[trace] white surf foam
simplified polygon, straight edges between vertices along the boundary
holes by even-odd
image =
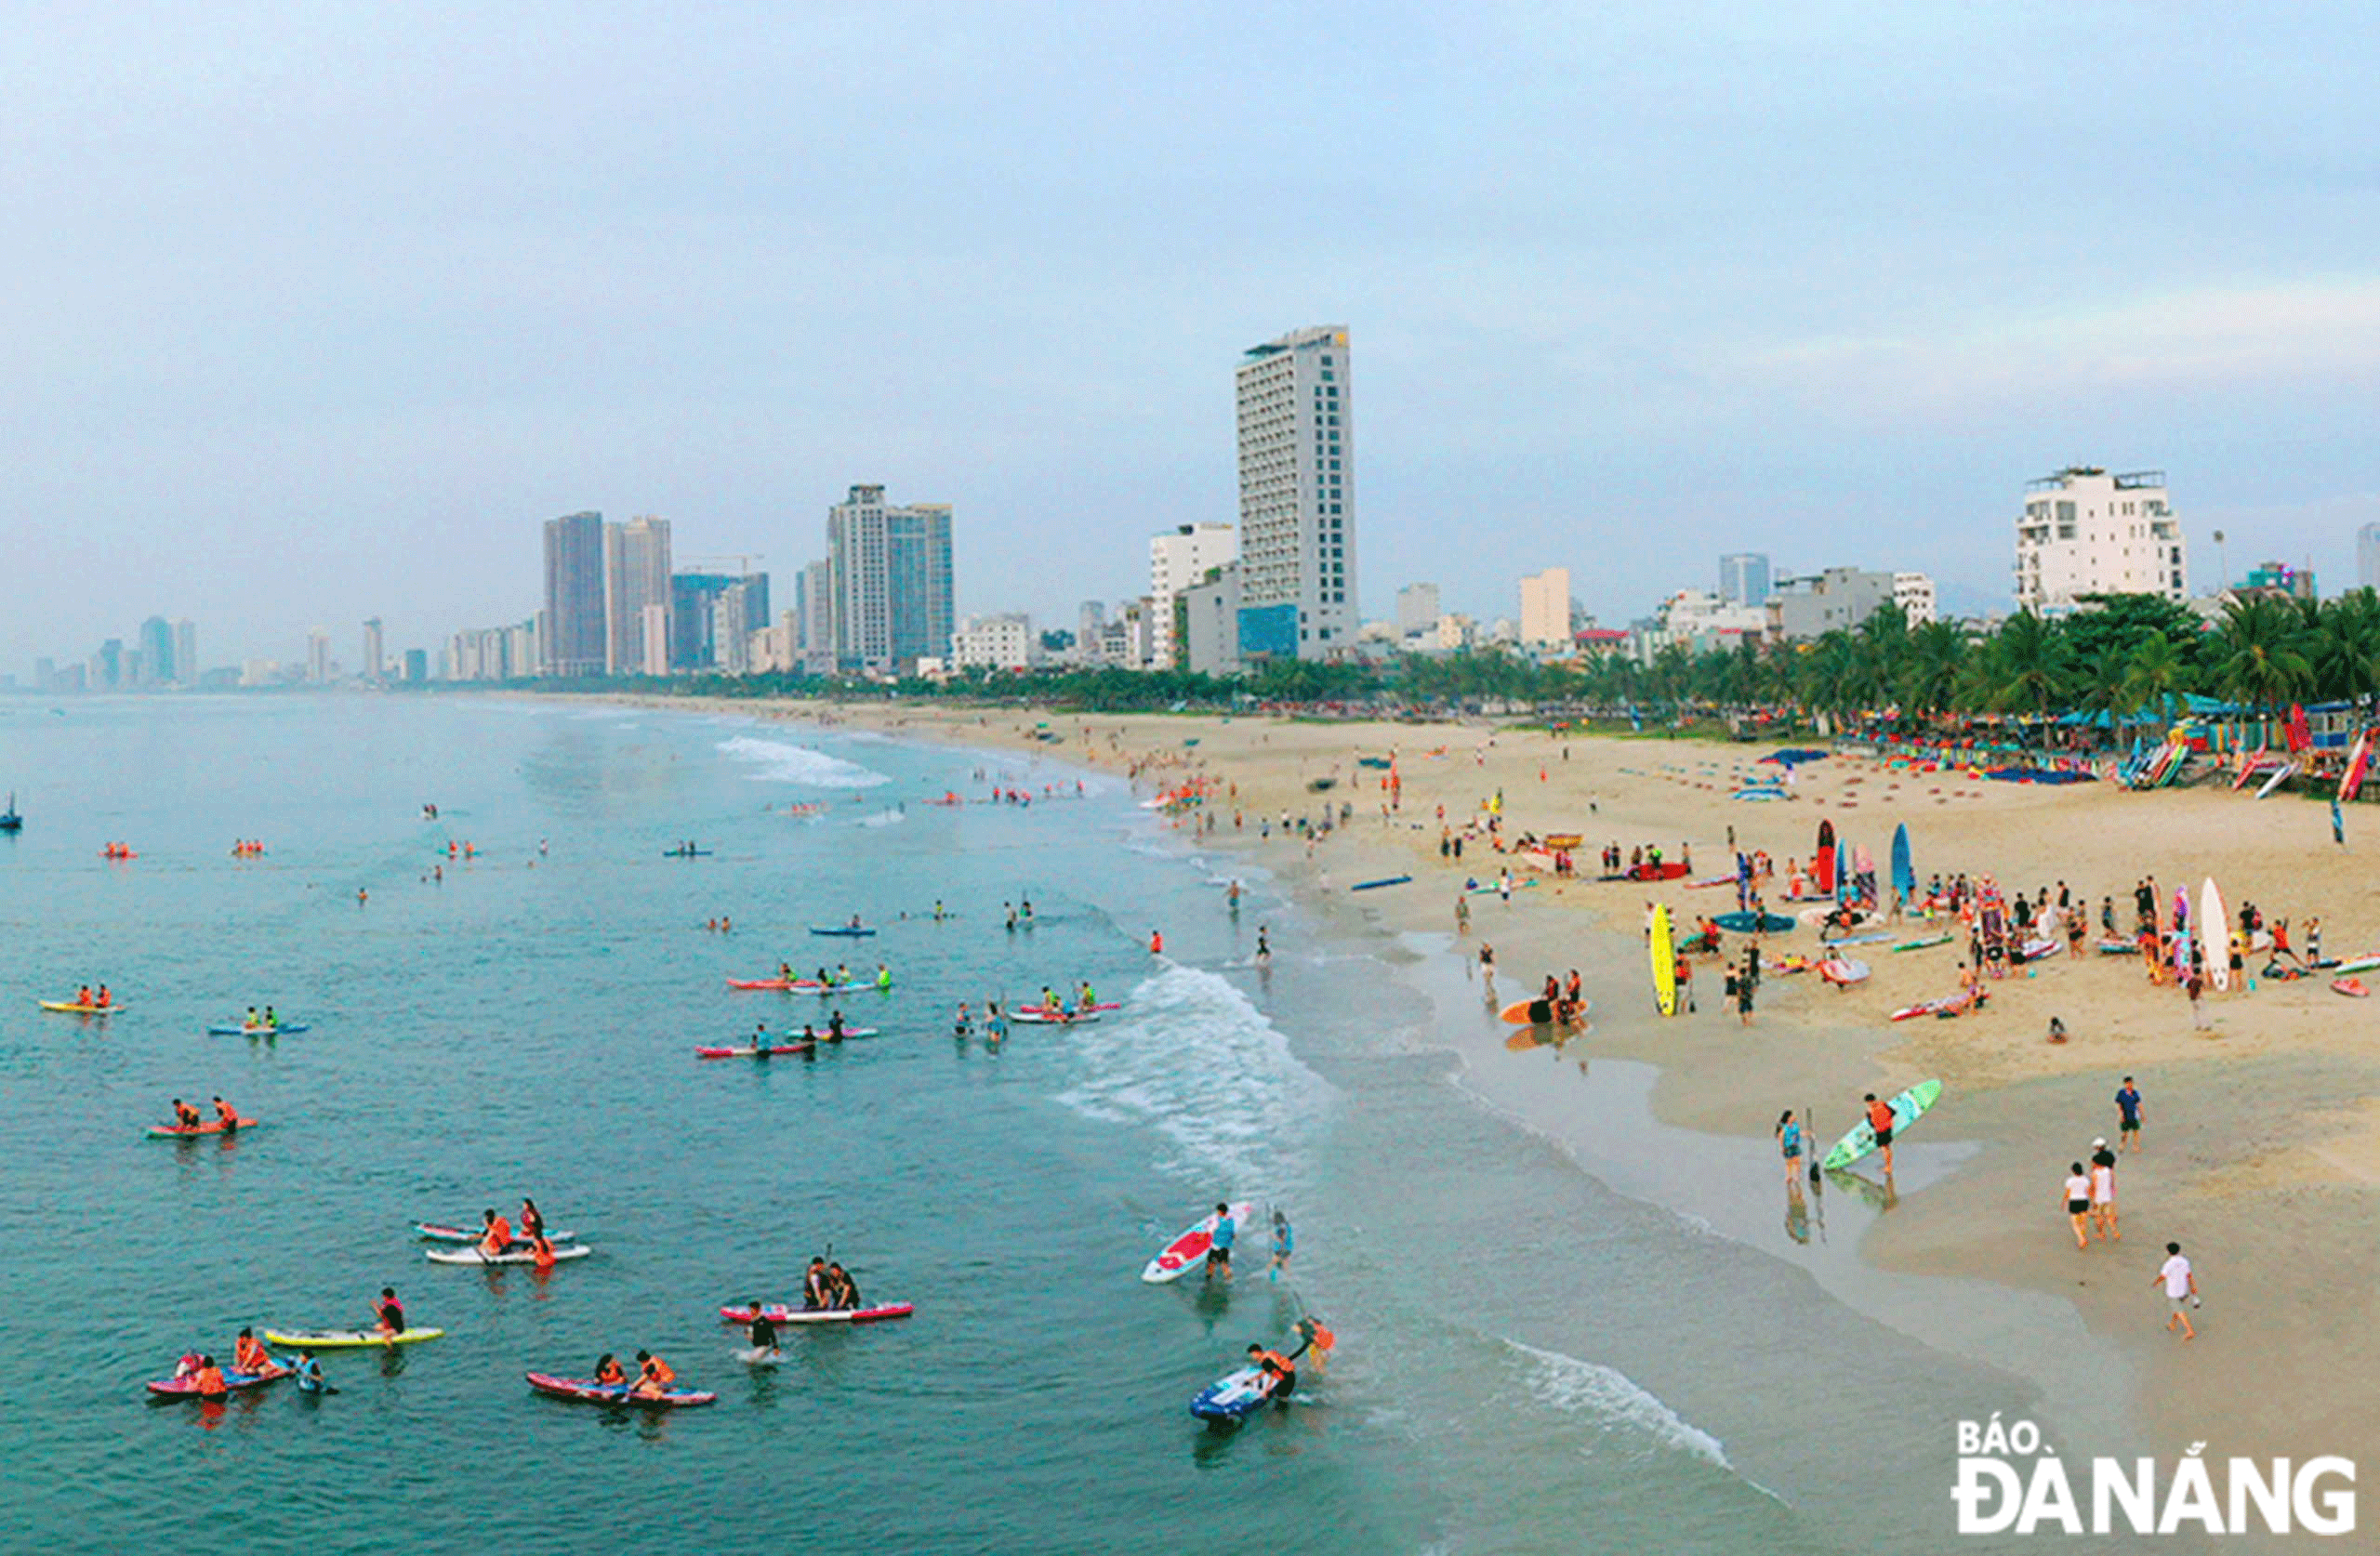
[[[1717,1467],[1733,1471],[1719,1439],[1686,1421],[1660,1399],[1612,1367],[1506,1338],[1502,1343],[1529,1360],[1519,1381],[1534,1399],[1552,1409],[1590,1417],[1605,1425],[1642,1432],[1666,1447],[1699,1457]]]
[[[1296,1163],[1333,1097],[1329,1085],[1296,1059],[1284,1037],[1233,982],[1210,971],[1172,964],[1130,990],[1123,1009],[1102,1022],[1065,1028],[1070,1048],[1081,1064],[1082,1079],[1054,1100],[1087,1118],[1151,1127],[1171,1149],[1159,1167],[1195,1178],[1212,1191],[1279,1194],[1298,1186]]]
[[[799,784],[826,788],[865,788],[891,782],[889,776],[807,746],[749,736],[735,736],[720,743],[716,748],[731,758],[757,765],[762,770],[752,774],[752,781]]]
[[[867,827],[879,827],[905,823],[907,818],[906,811],[896,809],[888,809],[861,819],[856,824]]]

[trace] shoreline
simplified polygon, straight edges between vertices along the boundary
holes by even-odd
[[[2363,1104],[2380,1068],[2360,1048],[2360,1009],[2312,979],[2214,1000],[2215,1033],[2194,1036],[2178,996],[2142,988],[2135,965],[2048,962],[2010,977],[1987,1012],[1950,1022],[1885,1022],[1894,1006],[1943,991],[1956,947],[1871,956],[1875,979],[1853,991],[1773,977],[1749,1034],[1716,1011],[1712,987],[1699,1017],[1626,1019],[1646,1001],[1633,924],[1644,887],[1549,880],[1504,903],[1474,896],[1472,945],[1494,939],[1510,989],[1533,987],[1542,969],[1593,968],[1593,1055],[1655,1068],[1646,1100],[1655,1126],[1764,1147],[1778,1106],[1816,1104],[1820,1145],[1850,1122],[1858,1096],[1939,1075],[1947,1093],[1911,1144],[1972,1150],[1938,1178],[1901,1182],[1898,1199],[1858,1236],[1858,1259],[1880,1277],[1945,1277],[2056,1302],[2128,1380],[2129,1416],[2162,1456],[2212,1437],[2224,1452],[2329,1454],[2373,1430],[2375,1410],[2325,1384],[2361,1357],[2360,1294],[2379,1248],[2362,1226],[2380,1176],[2380,1106]],[[1393,943],[1453,934],[1453,892],[1467,875],[1490,880],[1508,856],[1474,848],[1459,865],[1436,856],[1436,804],[1454,824],[1500,789],[1513,832],[1595,831],[1724,858],[1725,827],[1783,862],[1822,816],[1883,853],[1891,824],[1906,820],[1918,842],[1919,879],[1952,867],[2124,898],[2131,877],[2100,856],[2120,851],[2217,875],[2233,900],[2271,900],[2276,917],[2322,913],[2332,956],[2380,943],[2380,903],[2351,885],[2349,860],[2287,845],[2289,831],[2328,830],[2317,811],[2189,790],[2135,795],[2095,785],[2043,791],[1936,774],[1894,795],[1881,768],[1845,758],[1805,769],[1794,804],[1728,805],[1722,778],[1757,751],[1647,739],[1498,732],[1487,724],[1322,724],[1209,715],[1049,716],[1057,743],[1036,738],[1036,710],[968,710],[772,700],[622,697],[604,701],[1051,757],[1121,780],[1202,775],[1223,786],[1217,831],[1197,833],[1196,846],[1257,861],[1318,925],[1345,919]],[[2111,1094],[2121,1074],[2138,1074],[2149,1098],[2147,1149],[2119,1167],[2122,1240],[2078,1254],[2051,1200],[2066,1158],[2115,1133]],[[2163,1334],[2149,1278],[2169,1235],[2195,1258],[2209,1300],[2194,1344]],[[1358,811],[1311,854],[1258,839],[1251,814],[1314,811],[1311,778],[1339,778],[1328,797]],[[2004,1327],[1998,1352],[1930,1333],[1921,1342],[2027,1378],[2057,1369]],[[1354,753],[1399,751],[1404,809],[1383,819]],[[1401,872],[1413,884],[1350,898],[1341,882]],[[1579,1165],[1621,1193],[1681,1210],[1659,1193],[1606,1177],[1590,1154]],[[2075,1041],[2052,1048],[2037,1035],[2052,1012],[2065,1016]],[[1673,880],[1655,890],[1676,911],[1704,907]],[[1472,1068],[1464,1043],[1438,1038]]]

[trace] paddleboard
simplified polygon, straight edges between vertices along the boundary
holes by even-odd
[[[866,1324],[910,1317],[914,1310],[909,1302],[874,1304],[857,1309],[826,1310],[808,1310],[782,1304],[765,1304],[757,1316],[764,1316],[778,1325]],[[747,1307],[729,1306],[720,1309],[722,1321],[749,1324],[757,1314]]]
[[[2346,959],[2335,964],[2334,969],[2343,975],[2380,969],[2380,954],[2366,954]]]
[[[265,1338],[270,1344],[312,1350],[366,1348],[418,1343],[440,1338],[445,1332],[440,1327],[407,1327],[392,1336],[374,1331],[356,1330],[339,1331],[284,1331],[266,1329]]]
[[[483,1231],[436,1223],[413,1223],[417,1235],[426,1240],[464,1244],[477,1244],[483,1234]],[[576,1235],[573,1231],[549,1229],[548,1239],[558,1246],[574,1241]],[[526,1246],[526,1240],[515,1235],[510,1246]]]
[[[1192,1416],[1210,1420],[1238,1420],[1258,1408],[1271,1397],[1266,1376],[1261,1368],[1250,1367],[1236,1371],[1200,1390],[1188,1405]]]
[[[2332,982],[2330,985],[2334,992],[2354,997],[2367,997],[2370,991],[2359,979],[2351,977],[2342,977]]]
[[[508,1246],[507,1251],[491,1258],[476,1247],[430,1249],[424,1257],[430,1261],[451,1265],[529,1265],[536,1262],[535,1254],[526,1248],[516,1250]],[[557,1261],[572,1260],[588,1256],[594,1250],[586,1245],[555,1246],[552,1252]]]
[[[1364,891],[1409,883],[1414,878],[1409,875],[1399,875],[1355,883],[1348,889],[1354,891]]]
[[[793,981],[780,978],[774,979],[743,980],[731,978],[726,980],[727,986],[732,989],[785,992],[799,987],[815,987],[814,982],[805,981]]]
[[[248,1374],[225,1371],[222,1376],[223,1393],[200,1394],[196,1388],[194,1377],[186,1377],[149,1381],[145,1386],[151,1394],[167,1398],[220,1399],[225,1393],[251,1389],[271,1382],[286,1374],[286,1368],[277,1368],[267,1373]]]
[[[524,1375],[534,1391],[551,1396],[581,1402],[645,1408],[673,1408],[707,1405],[716,1402],[716,1392],[675,1388],[658,1395],[636,1395],[627,1386],[599,1384],[594,1381],[531,1372]]]
[[[1545,1025],[1554,1023],[1557,1018],[1554,1003],[1540,997],[1514,1002],[1503,1008],[1500,1013],[1502,1021],[1516,1026]],[[1577,1015],[1582,1019],[1592,1008],[1592,1002],[1581,998]]]
[[[1142,1278],[1145,1283],[1161,1284],[1174,1281],[1207,1262],[1218,1217],[1211,1212],[1173,1239],[1144,1268]],[[1229,1209],[1236,1233],[1252,1235],[1253,1202],[1233,1202]]]
[[[1871,973],[1866,962],[1846,958],[1833,958],[1818,963],[1817,969],[1823,981],[1840,985],[1848,985],[1865,981]]]
[[[2257,790],[2254,798],[2260,799],[2267,797],[2297,771],[2297,763],[2287,763],[2279,768]]]
[[[1675,961],[1667,905],[1657,905],[1653,916],[1648,949],[1658,1010],[1665,1017],[1675,1015],[1678,1006]]]
[[[262,1036],[303,1033],[311,1030],[309,1022],[285,1022],[278,1025],[266,1025],[249,1026],[235,1023],[213,1024],[207,1028],[209,1035]]]
[[[1026,1008],[1009,1012],[1010,1020],[1025,1024],[1055,1024],[1064,1025],[1095,1022],[1101,1019],[1096,1012],[1078,1013],[1054,1012],[1042,1009]]]
[[[1893,888],[1906,900],[1914,897],[1916,886],[1912,853],[1906,824],[1900,824],[1896,829],[1891,851],[1891,872]]]
[[[2213,985],[2219,993],[2230,988],[2229,954],[2231,932],[2225,903],[2211,875],[2204,879],[2200,901],[2200,926],[2203,934]]]
[[[1929,1110],[1942,1093],[1942,1082],[1929,1079],[1896,1095],[1888,1101],[1893,1114],[1895,1140]],[[1864,1116],[1857,1127],[1840,1140],[1820,1163],[1827,1170],[1844,1167],[1864,1157],[1877,1149],[1873,1129]]]
[[[238,1119],[236,1129],[229,1128],[220,1121],[210,1121],[191,1127],[152,1126],[146,1131],[151,1138],[182,1139],[214,1135],[236,1134],[260,1127],[259,1120],[243,1117]]]
[[[1949,943],[1952,938],[1948,932],[1913,939],[1895,944],[1891,949],[1896,953],[1925,948]]]
[[[125,1004],[119,1002],[105,1006],[86,1005],[69,1002],[45,1000],[37,1002],[41,1009],[56,1012],[104,1016],[125,1009]]]
[[[844,926],[826,927],[811,926],[808,932],[814,936],[840,937],[861,937],[873,936],[879,932],[875,928]]]
[[[1777,914],[1755,914],[1748,910],[1716,915],[1712,921],[1724,930],[1738,933],[1758,931],[1768,933],[1788,932],[1797,927],[1797,919]]]
[[[764,1048],[756,1047],[696,1047],[694,1050],[699,1059],[713,1060],[731,1058],[755,1058],[799,1055],[814,1051],[815,1042],[798,1042],[792,1044],[770,1046]]]

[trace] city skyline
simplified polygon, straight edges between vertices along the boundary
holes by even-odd
[[[2196,531],[2347,580],[2357,528],[2380,517],[2380,458],[2366,444],[2380,289],[2365,278],[2377,218],[2337,160],[2378,112],[2351,89],[2370,42],[2303,19],[2204,11],[2185,26],[2096,10],[1756,13],[1699,7],[1333,23],[1345,68],[1312,81],[1295,63],[1318,14],[1301,7],[1219,31],[1194,16],[916,14],[954,44],[919,61],[881,46],[904,20],[725,9],[657,26],[598,16],[545,41],[537,67],[487,49],[488,21],[425,12],[397,46],[366,27],[111,30],[73,8],[34,7],[11,81],[38,137],[16,161],[20,220],[50,237],[7,261],[20,317],[1,435],[13,470],[11,560],[28,577],[109,580],[109,589],[45,588],[0,616],[0,665],[83,652],[152,613],[206,622],[215,661],[299,657],[308,627],[385,614],[414,645],[523,611],[512,582],[537,561],[527,521],[581,508],[666,515],[713,551],[784,554],[853,471],[959,507],[960,613],[1025,609],[1050,621],[1134,579],[1147,533],[1235,516],[1235,468],[1216,402],[1216,363],[1296,320],[1343,320],[1366,349],[1365,564],[1374,613],[1404,581],[1435,579],[1449,609],[1487,613],[1510,587],[1502,552],[1571,564],[1588,610],[1620,619],[1731,551],[1766,551],[1791,571],[1834,565],[1883,526],[1919,532],[1894,563],[1927,568],[1954,611],[2005,598],[2006,482],[2085,459],[2173,471]],[[1285,95],[1329,152],[1308,167],[1241,112],[1251,94]],[[2099,63],[2112,46],[2152,52],[2160,91],[2117,103]],[[1224,238],[1329,191],[1294,243]],[[890,119],[856,111],[895,89],[919,109]],[[1466,547],[1456,525],[1487,516],[1501,545]],[[1886,138],[1850,102],[1894,116]]]

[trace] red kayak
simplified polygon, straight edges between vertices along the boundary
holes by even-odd
[[[152,1138],[190,1138],[235,1132],[233,1128],[219,1120],[189,1127],[176,1126],[152,1126],[147,1132]],[[259,1121],[252,1118],[241,1117],[236,1120],[236,1130],[244,1130],[259,1127]]]
[[[562,1398],[584,1402],[653,1408],[684,1407],[711,1404],[718,1398],[715,1392],[675,1388],[656,1396],[633,1394],[627,1386],[599,1384],[590,1379],[571,1378],[531,1372],[525,1375],[527,1382],[536,1391]]]
[[[758,1313],[777,1324],[870,1323],[910,1316],[914,1306],[908,1303],[885,1303],[856,1309],[836,1310],[808,1310],[789,1308],[782,1304],[767,1304]],[[755,1310],[747,1307],[731,1306],[720,1309],[722,1321],[748,1324],[756,1317]]]
[[[764,1048],[754,1047],[697,1047],[694,1050],[698,1058],[707,1060],[742,1057],[752,1058],[807,1054],[814,1050],[814,1042],[798,1042],[793,1044],[772,1046]]]
[[[200,1394],[193,1376],[149,1381],[145,1387],[152,1394],[171,1398],[220,1399],[224,1393]],[[225,1372],[223,1378],[225,1393],[256,1388],[286,1375],[289,1369],[277,1366],[264,1372],[254,1374]]]

